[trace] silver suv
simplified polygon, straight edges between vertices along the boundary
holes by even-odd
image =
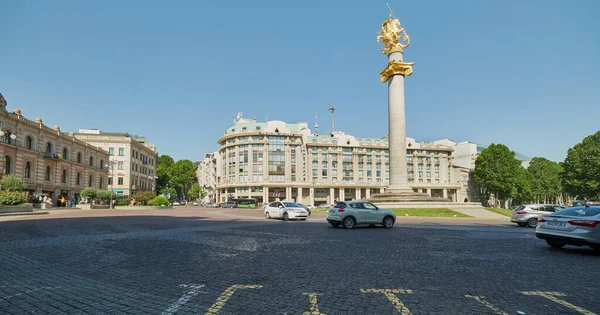
[[[533,228],[537,227],[539,218],[545,215],[549,215],[566,208],[562,206],[558,205],[542,204],[531,204],[527,205],[522,205],[518,207],[514,210],[510,221],[516,223],[520,226],[528,226]]]
[[[341,224],[345,229],[350,229],[357,225],[373,225],[380,224],[385,228],[392,228],[396,219],[395,213],[389,210],[381,209],[369,202],[365,201],[347,201],[345,202],[338,202],[334,207],[329,210],[327,220],[333,227],[337,227]]]

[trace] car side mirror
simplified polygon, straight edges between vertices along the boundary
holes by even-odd
[[[277,206],[280,208],[283,208],[283,206],[281,205]]]

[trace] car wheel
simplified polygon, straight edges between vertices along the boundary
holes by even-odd
[[[393,227],[394,223],[394,221],[393,217],[389,216],[387,216],[383,219],[383,223],[382,224],[384,228],[388,228],[388,229]]]
[[[343,221],[343,227],[346,229],[352,229],[356,223],[354,218],[352,217],[346,217]]]
[[[538,224],[538,219],[536,218],[532,218],[527,221],[527,225],[532,228],[536,228]]]
[[[284,213],[283,218],[284,221],[288,221],[289,220],[289,216],[288,213]]]
[[[265,218],[268,219],[270,219],[270,215],[268,211],[265,213]]]
[[[301,221],[306,221],[306,219],[301,219]]]
[[[519,223],[517,224],[521,227],[524,227],[528,224],[524,223]]]
[[[546,240],[547,244],[552,247],[558,249],[559,249],[565,246],[566,244],[550,240]]]
[[[330,223],[332,227],[337,228],[339,225],[339,223]]]

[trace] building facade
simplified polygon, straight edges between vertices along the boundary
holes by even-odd
[[[206,202],[215,202],[219,200],[218,193],[217,184],[219,181],[218,170],[220,166],[219,152],[215,152],[206,154],[204,158],[200,161],[196,169],[196,173],[199,185],[207,193],[203,201]]]
[[[217,159],[222,161],[216,171],[218,180],[217,187],[219,202],[234,198],[255,198],[260,202],[279,200],[291,200],[308,204],[332,203],[339,200],[368,199],[371,194],[383,192],[389,181],[389,143],[387,139],[375,139],[359,138],[339,132],[329,135],[312,135],[307,123],[290,124],[280,121],[258,122],[248,119],[238,117],[232,127],[228,128],[218,142],[220,146]],[[409,185],[417,192],[426,192],[433,196],[445,197],[455,201],[459,200],[461,186],[452,169],[452,148],[441,144],[419,142],[407,137],[407,161]]]
[[[117,193],[119,197],[128,198],[139,191],[150,191],[155,192],[156,186],[156,168],[158,160],[158,153],[155,146],[151,144],[143,137],[134,136],[127,133],[106,133],[96,129],[81,129],[74,136],[78,139],[84,142],[107,151],[110,157],[109,168],[108,185],[110,189]]]
[[[3,158],[3,162],[0,166],[0,176],[11,174],[23,179],[26,186],[26,200],[31,201],[44,195],[52,199],[55,205],[59,197],[63,196],[69,200],[73,197],[79,198],[80,191],[90,186],[97,189],[107,189],[108,173],[105,164],[109,159],[108,152],[77,139],[74,134],[61,132],[60,127],[50,128],[44,125],[41,118],[37,118],[33,121],[25,118],[20,110],[16,109],[12,112],[6,112],[6,102],[0,93],[0,154]]]

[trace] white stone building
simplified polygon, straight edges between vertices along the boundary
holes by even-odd
[[[217,191],[217,184],[219,180],[218,172],[220,163],[219,152],[214,152],[212,153],[206,154],[204,158],[200,161],[196,169],[198,182],[200,186],[206,193],[206,195],[203,201],[206,202],[215,202],[218,200]]]
[[[124,198],[128,198],[139,191],[150,191],[155,192],[156,184],[156,168],[158,160],[158,154],[155,145],[151,144],[143,137],[134,136],[127,133],[106,133],[96,129],[81,129],[74,135],[78,139],[109,152],[111,165],[108,180],[109,189],[113,190],[120,196]]]

